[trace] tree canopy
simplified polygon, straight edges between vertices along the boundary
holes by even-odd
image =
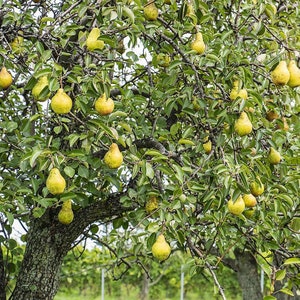
[[[299,40],[299,1],[197,1],[91,1],[81,0],[51,1],[0,1],[0,64],[11,74],[13,81],[11,85],[9,76],[0,74],[1,174],[1,245],[11,251],[18,248],[10,235],[14,222],[21,222],[30,231],[21,239],[28,244],[24,256],[48,253],[48,258],[40,257],[33,266],[25,258],[11,299],[20,299],[20,295],[27,295],[28,299],[53,299],[58,286],[58,271],[64,257],[78,239],[90,238],[98,241],[112,252],[118,265],[127,270],[134,262],[147,272],[147,260],[152,259],[151,248],[158,234],[164,234],[173,251],[190,252],[189,272],[194,273],[208,269],[224,300],[225,294],[213,270],[223,263],[240,270],[239,258],[246,254],[270,276],[269,300],[280,291],[292,295],[299,282],[300,177],[299,158],[300,109]],[[63,193],[50,193],[46,182],[51,168],[57,168],[67,182]],[[236,214],[229,212],[228,202],[253,193],[257,204]],[[112,144],[117,144],[124,160],[118,168],[105,163],[104,157]],[[61,224],[57,217],[62,204],[71,198],[74,219],[69,225]],[[100,112],[94,102],[102,97],[113,99],[113,111]],[[70,107],[59,97],[60,109],[55,109],[53,98],[59,90],[72,100]],[[54,281],[46,287],[44,280],[32,274],[37,271],[50,273]],[[150,199],[155,199],[153,209],[145,209]],[[247,119],[241,127],[236,124],[242,115]],[[193,41],[201,36],[199,47],[192,47]],[[285,83],[274,80],[275,76],[282,78],[286,70]],[[158,10],[151,10],[151,17],[145,14],[145,9],[153,9],[153,3]],[[252,191],[255,184],[263,192]],[[270,158],[271,148],[278,153]],[[1,283],[3,295],[6,283]],[[2,269],[9,273],[4,263]]]

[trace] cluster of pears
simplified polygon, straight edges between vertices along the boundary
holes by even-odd
[[[236,215],[240,215],[244,212],[246,208],[251,208],[251,209],[256,206],[257,202],[256,197],[252,194],[247,194],[243,195],[240,195],[234,203],[232,199],[231,198],[228,202],[228,211],[233,214]]]
[[[12,84],[13,80],[12,76],[8,70],[7,71],[6,67],[2,67],[0,73],[0,86],[2,89],[6,89]]]
[[[257,204],[257,199],[255,198],[263,194],[265,188],[258,175],[255,180],[251,182],[249,187],[250,189],[250,193],[242,195],[240,195],[234,203],[232,199],[229,200],[227,205],[228,209],[229,212],[235,215],[240,215],[244,213],[246,217],[251,217]],[[245,209],[247,208],[248,210]]]
[[[167,259],[169,256],[171,252],[171,248],[169,244],[167,243],[163,234],[159,234],[155,242],[152,247],[152,252],[153,256],[159,260],[159,261],[163,261]]]
[[[206,48],[206,46],[203,40],[203,38],[202,33],[198,32],[197,32],[194,39],[191,44],[191,49],[195,51],[199,55],[204,53]]]
[[[58,195],[63,193],[66,187],[66,182],[64,178],[61,174],[58,168],[52,168],[50,171],[48,176],[46,180],[46,186],[49,192],[53,195]],[[61,223],[66,225],[71,223],[73,221],[74,215],[74,214],[72,210],[72,200],[69,199],[63,203],[62,207],[58,214],[58,219]]]
[[[144,13],[145,19],[149,21],[153,21],[157,20],[159,13],[158,9],[155,4],[155,2],[154,0],[150,0],[145,6],[144,9]]]
[[[279,86],[286,85],[286,84],[292,88],[300,86],[300,70],[297,65],[295,60],[291,60],[287,66],[287,61],[280,61],[278,65],[276,67],[271,73],[271,78],[274,84]]]
[[[98,39],[100,35],[100,29],[96,27],[94,27],[90,32],[88,35],[86,42],[86,46],[89,51],[93,51],[98,49],[101,50],[103,49],[105,45],[104,41]]]

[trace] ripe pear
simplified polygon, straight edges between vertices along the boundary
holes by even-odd
[[[279,152],[272,147],[271,146],[268,156],[268,160],[270,163],[271,164],[276,165],[274,164],[279,164],[281,160],[281,156]]]
[[[289,80],[287,84],[292,88],[300,86],[300,70],[297,65],[294,59],[289,62],[288,68],[290,75],[290,76]]]
[[[0,86],[2,89],[6,89],[12,84],[13,80],[12,76],[11,75],[7,70],[6,67],[2,67],[1,71],[0,72]]]
[[[61,194],[64,192],[66,186],[66,182],[59,170],[60,169],[54,168],[53,167],[50,171],[50,172],[46,181],[46,186],[50,193],[54,195]]]
[[[242,196],[240,195],[234,203],[232,199],[229,200],[227,206],[228,204],[228,211],[233,214],[236,215],[241,215],[245,209],[245,204]]]
[[[288,69],[286,61],[280,61],[276,68],[271,72],[271,78],[274,84],[277,85],[283,85],[287,84],[290,78],[290,73]]]
[[[203,143],[203,148],[206,154],[209,154],[211,152],[212,148],[212,144],[211,140],[206,141],[208,142]]]
[[[66,201],[62,204],[62,207],[58,214],[58,218],[59,222],[65,225],[66,225],[70,224],[73,220],[74,218],[74,214],[72,208],[72,200],[70,199]]]
[[[241,112],[240,116],[236,121],[234,127],[235,132],[240,136],[244,136],[250,134],[252,131],[252,124],[247,115],[245,112]]]
[[[250,184],[250,190],[251,194],[255,196],[256,197],[261,195],[264,191],[264,186],[260,179],[260,177],[259,179],[258,176],[256,181],[252,181]]]
[[[91,30],[91,31],[88,35],[86,42],[87,49],[90,51],[93,51],[97,49],[101,50],[103,49],[105,44],[104,41],[98,39],[100,35],[100,29],[96,27]]]
[[[158,9],[156,6],[154,1],[151,1],[147,3],[144,8],[144,15],[146,19],[146,20],[153,21],[157,20],[159,14]]]
[[[237,80],[233,82],[233,87],[230,93],[230,99],[233,100],[237,99],[239,97],[245,100],[248,98],[248,93],[246,89],[245,88],[241,89],[239,89],[239,81]]]
[[[277,112],[273,110],[269,110],[266,114],[266,119],[270,122],[274,121],[274,120],[279,118],[279,116]]]
[[[40,97],[40,94],[44,88],[48,86],[48,80],[47,76],[43,76],[41,77],[40,77],[35,85],[32,90],[32,94],[34,99],[37,101],[45,101],[49,98],[50,94],[50,93],[47,95],[43,97]]]
[[[243,199],[246,207],[252,207],[256,206],[257,202],[257,201],[254,195],[250,194],[245,194],[244,196],[243,194]]]
[[[64,92],[63,88],[60,88],[54,96],[52,97],[51,102],[51,107],[54,112],[58,114],[66,114],[70,112],[72,107],[72,99]]]
[[[145,207],[146,212],[149,214],[150,213],[158,208],[158,204],[157,197],[155,196],[151,196],[147,201]]]
[[[160,234],[157,238],[155,242],[152,247],[152,252],[153,256],[159,260],[159,261],[163,261],[167,259],[169,256],[171,252],[171,248],[169,244],[167,243],[163,234]]]
[[[203,54],[205,51],[206,46],[203,40],[202,33],[198,32],[198,34],[197,32],[195,38],[191,44],[191,49],[195,51],[196,51],[197,54]]]
[[[114,109],[114,101],[110,98],[107,99],[105,92],[104,94],[97,99],[95,103],[95,108],[97,112],[101,115],[107,115],[111,113]]]
[[[114,169],[119,168],[121,165],[123,161],[123,156],[119,149],[117,144],[116,143],[112,143],[109,149],[105,155],[104,158],[104,162],[109,168]]]

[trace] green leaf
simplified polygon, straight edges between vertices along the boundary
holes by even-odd
[[[64,168],[64,172],[68,177],[72,178],[75,174],[75,169],[71,168],[73,167],[67,166]]]
[[[295,257],[293,258],[286,259],[284,263],[282,264],[287,265],[296,264],[300,264],[300,258]]]
[[[272,296],[266,296],[262,299],[265,300],[275,300],[278,299]]]
[[[78,169],[78,174],[79,176],[87,179],[88,177],[89,179],[89,170],[85,167],[81,165],[80,165]]]
[[[281,292],[291,296],[294,296],[294,293],[289,289],[287,288],[283,288],[279,290]]]
[[[282,270],[280,270],[276,272],[276,280],[280,281],[284,279],[286,275],[286,270],[284,269]]]

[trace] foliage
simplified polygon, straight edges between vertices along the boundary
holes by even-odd
[[[157,21],[146,21],[143,14],[144,1],[51,1],[8,1],[0,1],[0,40],[0,63],[10,71],[14,79],[13,86],[0,92],[1,97],[0,110],[1,134],[0,147],[1,171],[0,194],[3,230],[1,242],[11,247],[10,229],[15,220],[28,224],[32,218],[39,218],[68,199],[73,199],[75,216],[96,203],[112,204],[110,196],[115,194],[122,208],[118,216],[112,215],[104,220],[93,216],[89,223],[112,224],[107,232],[83,232],[109,249],[118,264],[124,268],[115,277],[121,277],[136,261],[145,270],[149,264],[151,247],[158,233],[163,232],[174,250],[189,251],[197,258],[189,266],[189,272],[220,267],[223,259],[233,256],[234,248],[249,249],[257,258],[258,262],[270,278],[279,273],[288,280],[285,292],[290,293],[293,286],[299,286],[299,261],[284,265],[285,259],[296,259],[299,246],[300,191],[299,161],[300,103],[299,88],[275,86],[271,81],[270,73],[281,60],[299,59],[299,9],[297,1],[277,2],[267,1],[187,1],[167,3],[161,0],[155,1],[160,13]],[[232,216],[227,210],[227,200],[250,192],[250,185],[258,176],[265,187],[265,191],[258,199],[258,205],[252,218]],[[57,115],[50,108],[50,101],[38,102],[33,99],[31,91],[41,76],[47,76],[49,83],[42,91],[42,96],[53,95],[61,87],[73,100],[73,110],[67,115]],[[60,196],[52,196],[44,185],[51,167],[58,167],[67,181],[67,190]],[[122,166],[116,170],[109,169],[103,162],[104,155],[113,141],[118,144],[125,158]],[[115,100],[115,111],[107,116],[99,116],[94,107],[95,102],[104,92]],[[242,111],[246,111],[253,125],[252,133],[240,138],[234,131],[235,121]],[[93,27],[100,27],[100,40],[105,42],[104,48],[88,51],[85,44],[87,36]],[[207,51],[199,56],[189,48],[196,32],[202,32]],[[240,87],[247,88],[248,100],[238,97],[233,101],[229,97],[233,84],[238,78]],[[159,208],[149,215],[145,211],[144,207],[150,195],[156,195],[159,200]],[[279,165],[271,165],[267,159],[269,147],[279,150],[283,159]],[[209,138],[212,143],[212,151],[207,154],[202,145]],[[268,251],[282,260],[267,261],[263,254]],[[266,119],[268,111],[275,111],[279,118],[271,122]],[[16,49],[11,43],[18,35],[24,39]],[[274,292],[274,281],[271,281],[270,293]]]

